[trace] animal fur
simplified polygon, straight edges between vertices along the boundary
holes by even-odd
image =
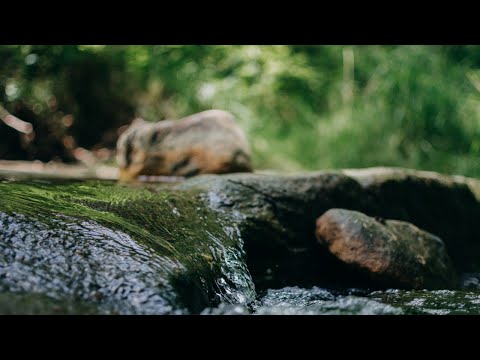
[[[195,114],[179,120],[166,120],[155,123],[147,122],[138,118],[120,137],[117,143],[117,161],[120,169],[119,176],[119,181],[131,181],[142,175],[178,176],[189,177],[200,174],[211,173],[215,174],[252,171],[250,147],[243,131],[235,122],[233,117],[230,113],[220,110],[210,110]]]

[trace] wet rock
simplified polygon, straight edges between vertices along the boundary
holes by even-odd
[[[473,289],[480,290],[480,274],[478,273],[464,273],[461,280],[462,284],[462,288],[467,289]]]
[[[314,237],[316,217],[333,207],[359,211],[371,216],[406,221],[439,237],[444,241],[449,255],[457,271],[480,272],[480,228],[477,224],[480,217],[480,180],[398,168],[372,168],[354,170],[325,171],[293,175],[281,175],[273,173],[235,174],[220,176],[199,176],[183,183],[176,189],[196,189],[201,193],[209,208],[228,217],[239,231],[247,253],[247,263],[258,289],[299,285],[307,287],[317,285],[337,287],[360,286],[364,279],[355,279],[357,272],[350,272],[332,255],[318,244]]]
[[[326,245],[331,253],[348,265],[368,272],[375,281],[385,286],[392,287],[404,287],[418,289],[427,288],[431,289],[452,288],[456,286],[455,272],[442,240],[436,236],[424,231],[409,223],[370,217],[360,212],[341,209],[331,209],[317,219],[316,236],[319,242]]]
[[[270,287],[327,285],[337,283],[340,275],[333,279],[329,275],[333,273],[340,274],[334,270],[341,264],[336,259],[318,245],[314,238],[315,220],[317,216],[332,207],[339,206],[357,209],[368,208],[368,201],[362,188],[356,181],[343,174],[332,172],[319,172],[293,176],[262,174],[234,174],[219,176],[207,175],[194,178],[176,187],[181,190],[189,190],[194,189],[200,192],[211,209],[229,218],[240,233],[247,255],[246,260],[257,289],[265,289]],[[348,274],[343,274],[346,281],[350,281]]]
[[[345,264],[318,243],[314,235],[316,218],[333,207],[360,211],[368,215],[407,221],[442,238],[457,269],[476,273],[475,266],[480,267],[480,228],[477,220],[480,216],[480,184],[477,180],[399,169],[368,169],[364,170],[327,171],[294,175],[260,173],[198,176],[179,184],[140,183],[123,186],[110,181],[53,181],[46,176],[40,179],[34,174],[21,180],[0,180],[0,294],[45,296],[68,313],[80,312],[88,306],[88,313],[200,313],[206,308],[213,308],[222,303],[249,307],[265,289],[300,286],[338,289],[361,286],[355,277],[358,271],[345,268]],[[19,178],[14,174],[5,178],[10,179]]]
[[[177,308],[182,307],[181,311],[188,312],[179,304],[179,300],[167,280],[169,272],[182,271],[182,265],[159,255],[136,242],[126,233],[109,229],[96,222],[90,221],[75,222],[66,220],[54,219],[47,224],[18,214],[8,215],[0,212],[0,227],[2,231],[2,240],[0,247],[0,290],[4,292],[34,296],[43,295],[52,299],[53,303],[73,299],[73,304],[87,303],[98,313],[147,314],[170,313]],[[75,312],[78,306],[64,307],[65,312]]]
[[[244,254],[235,233],[231,233],[221,217],[206,208],[195,192],[174,193],[163,187],[147,188],[115,186],[111,183],[89,182],[55,182],[42,180],[38,181],[0,183],[0,296],[0,313],[87,313],[110,314],[157,314],[200,313],[204,308],[222,303],[247,303],[255,298],[254,286],[244,260]],[[23,299],[16,307],[1,300],[5,297]]]
[[[360,184],[369,199],[370,209],[360,210],[368,215],[410,222],[418,227],[438,236],[445,242],[450,256],[455,266],[459,271],[474,272],[480,271],[480,228],[477,224],[480,217],[480,180],[459,176],[452,176],[426,171],[422,171],[400,168],[379,168],[344,170],[340,171],[355,180]]]

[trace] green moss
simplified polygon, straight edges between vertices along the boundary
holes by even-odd
[[[155,184],[122,185],[106,181],[60,181],[33,179],[22,181],[0,181],[0,265],[0,293],[24,293],[28,302],[28,295],[44,295],[53,300],[46,311],[50,313],[55,302],[74,306],[61,311],[136,314],[153,313],[201,313],[203,309],[223,303],[250,305],[256,294],[250,274],[254,277],[259,291],[287,286],[347,288],[352,287],[367,288],[348,271],[344,271],[314,239],[315,219],[330,208],[341,207],[387,218],[396,218],[431,226],[431,232],[438,235],[460,253],[468,253],[477,259],[478,201],[463,185],[467,180],[452,178],[453,186],[432,179],[424,173],[411,172],[412,182],[400,176],[397,182],[386,181],[397,176],[377,178],[379,169],[367,170],[365,176],[326,172],[289,176],[242,174],[200,176],[176,186]],[[403,292],[395,298],[389,290],[368,297],[404,309],[409,313],[419,310],[432,313],[442,313],[449,301],[457,311],[478,312],[478,295],[465,294],[465,306],[460,292],[424,292],[433,301],[431,306],[424,300],[416,300],[421,292]],[[8,306],[0,305],[0,311],[22,313],[22,308],[8,307],[15,297],[5,297]],[[242,248],[244,243],[248,258]]]
[[[210,252],[204,241],[194,241],[209,233],[223,238],[227,245],[234,245],[234,240],[225,236],[218,220],[206,208],[195,192],[175,192],[161,186],[146,188],[116,185],[112,182],[89,181],[84,182],[55,183],[44,181],[23,183],[0,183],[0,209],[8,213],[18,213],[31,216],[46,221],[54,216],[65,216],[93,220],[105,225],[124,231],[140,242],[152,246],[162,255],[182,256],[191,253]]]
[[[122,231],[139,243],[146,245],[158,254],[182,265],[183,271],[175,270],[170,273],[169,279],[176,288],[185,306],[199,309],[213,303],[224,300],[231,291],[225,291],[224,286],[235,288],[241,292],[246,291],[246,298],[255,297],[249,274],[244,266],[238,239],[235,233],[226,233],[226,220],[219,215],[208,210],[197,190],[183,191],[174,191],[163,185],[120,185],[113,182],[97,181],[60,181],[39,180],[35,181],[0,182],[0,211],[10,214],[22,214],[47,224],[63,219],[68,222],[94,221],[110,229]],[[244,274],[232,274],[239,268],[228,268],[224,263],[233,261],[245,268]],[[193,298],[189,295],[193,291],[197,295]],[[231,282],[232,278],[241,280]]]

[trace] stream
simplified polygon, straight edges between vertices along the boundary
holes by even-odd
[[[299,190],[309,198],[296,198],[288,193],[288,181],[260,177],[263,187],[272,186],[267,197],[263,188],[257,192],[256,182],[260,178],[207,176],[178,184],[147,184],[119,185],[112,181],[3,177],[0,182],[0,314],[146,314],[257,315],[443,315],[480,314],[480,276],[475,267],[462,269],[458,288],[438,290],[379,288],[351,278],[348,271],[337,273],[338,264],[326,257],[310,235],[296,228],[306,217],[302,211],[312,212],[312,219],[324,210],[309,205],[313,198],[326,209],[330,207],[313,190],[325,196],[325,188],[317,184],[328,184],[328,190],[340,188],[343,197],[328,192],[328,201],[347,202],[341,185],[349,179],[323,175],[307,176],[306,184]],[[338,186],[332,188],[332,181],[341,181]],[[288,228],[287,218],[296,222]],[[298,177],[291,182],[298,189]],[[298,207],[300,200],[308,205]]]

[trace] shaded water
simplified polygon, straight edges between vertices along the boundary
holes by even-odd
[[[464,290],[410,291],[393,289],[382,291],[355,289],[334,290],[320,287],[304,288],[293,286],[256,292],[251,275],[246,264],[241,236],[236,226],[216,212],[210,211],[200,195],[194,192],[170,190],[170,186],[121,186],[105,181],[57,181],[32,179],[21,181],[0,181],[0,313],[9,314],[236,314],[274,315],[278,314],[323,315],[356,314],[360,315],[441,314],[480,314],[480,280],[476,274],[465,275]]]

